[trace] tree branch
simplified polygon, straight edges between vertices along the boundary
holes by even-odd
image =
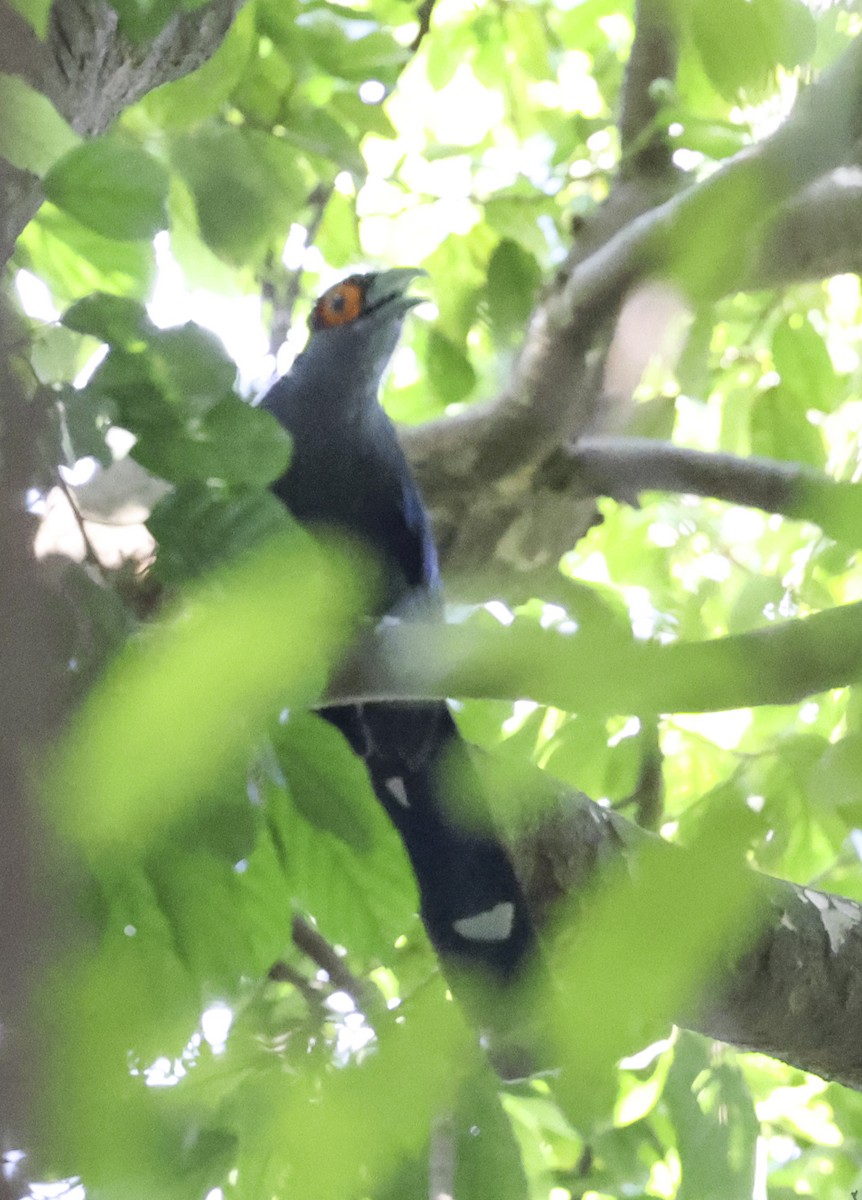
[[[320,968],[326,972],[335,988],[344,992],[351,997],[358,1008],[365,1013],[371,1013],[380,1008],[380,998],[373,990],[351,972],[346,963],[324,937],[302,917],[295,916],[292,925],[292,935],[295,945]]]
[[[320,705],[447,698],[523,698],[569,711],[616,715],[709,712],[764,705],[797,703],[808,696],[854,683],[862,679],[862,601],[802,618],[788,620],[746,633],[701,641],[640,641],[620,631],[615,622],[594,617],[589,629],[566,634],[525,621],[506,627],[409,622],[391,623],[375,632],[372,654],[348,666]]]
[[[749,271],[739,282],[743,290],[780,287],[807,280],[818,280],[836,274],[862,271],[862,167],[855,165],[837,167],[791,198],[776,214],[765,230]]]
[[[679,1013],[677,1023],[748,1050],[756,1051],[862,1090],[862,1049],[858,1037],[862,1016],[862,907],[853,900],[759,875],[758,887],[766,918],[755,944],[738,962],[728,961],[694,1012]],[[513,860],[540,925],[545,925],[556,903],[587,895],[607,865],[622,856],[634,874],[639,847],[655,837],[575,792],[553,782],[536,769],[536,788],[548,797],[533,827],[511,846]],[[667,844],[668,855],[686,852]]]
[[[658,275],[698,301],[713,300],[756,279],[752,267],[763,239],[777,229],[788,205],[854,154],[862,132],[862,38],[856,38],[832,68],[801,95],[792,113],[772,136],[732,158],[710,177],[643,213],[632,198],[636,215],[584,258],[580,248],[534,312],[508,387],[498,398],[402,433],[402,440],[434,518],[446,572],[462,576],[486,570],[493,579],[523,575],[555,562],[590,525],[594,509],[587,503],[578,512],[564,511],[530,472],[559,445],[619,427],[618,416],[602,391],[604,354],[623,301],[635,284]],[[809,196],[805,213],[814,213]]]
[[[0,12],[5,36],[7,25],[15,35],[0,51],[0,68],[16,71],[50,100],[76,131],[90,137],[104,132],[123,109],[157,86],[183,76],[203,64],[219,46],[243,0],[217,0],[174,17],[156,37],[143,44],[133,43],[119,31],[117,12],[102,0],[54,0],[45,44],[39,42],[6,0],[0,0]],[[36,177],[11,167],[0,159],[0,198],[4,202],[0,229],[0,266],[4,265],[14,250],[15,240],[37,210],[42,198]],[[1,65],[17,55],[16,46],[21,52],[16,65]]]
[[[670,150],[664,130],[656,130],[653,125],[661,104],[654,95],[653,85],[659,80],[671,81],[676,77],[677,55],[677,32],[674,12],[667,0],[638,0],[635,11],[635,36],[625,73],[619,127],[622,156],[621,170],[624,176],[663,173],[671,169]]]
[[[795,463],[753,457],[744,459],[731,454],[702,452],[648,439],[595,439],[584,439],[571,447],[559,450],[541,469],[541,483],[553,490],[566,490],[575,498],[604,495],[635,504],[639,493],[652,490],[686,493],[715,498],[818,524],[828,536],[853,546],[862,545],[862,484],[834,480],[819,472]]]

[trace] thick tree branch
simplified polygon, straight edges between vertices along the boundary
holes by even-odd
[[[618,415],[603,392],[603,356],[623,301],[634,286],[656,275],[678,287],[680,295],[708,302],[756,280],[752,262],[767,270],[758,248],[791,210],[792,205],[828,173],[836,170],[854,154],[862,132],[862,38],[857,38],[833,67],[801,95],[792,113],[771,137],[735,156],[708,178],[677,195],[637,215],[584,258],[580,249],[542,300],[531,321],[508,387],[497,399],[403,433],[403,441],[434,516],[446,570],[460,576],[485,570],[493,581],[553,564],[590,525],[592,509],[587,503],[577,513],[563,511],[530,471],[559,445],[620,427]]]
[[[765,231],[748,273],[739,283],[743,290],[779,287],[807,280],[818,280],[831,275],[862,270],[862,166],[849,164],[829,172],[793,197],[777,213]]]
[[[670,169],[670,150],[664,130],[656,131],[653,124],[660,107],[652,86],[659,80],[671,81],[675,78],[677,61],[677,34],[673,6],[666,0],[638,0],[635,11],[635,36],[625,73],[619,129],[623,159],[622,172],[623,176],[662,173]]]
[[[77,132],[90,136],[104,132],[124,109],[152,89],[184,75],[202,65],[220,45],[243,0],[217,0],[174,17],[156,37],[141,45],[132,42],[119,30],[117,12],[102,0],[54,0],[45,44],[38,41],[21,17],[8,6],[7,0],[0,0],[0,10],[5,42],[0,52],[0,69],[14,71],[44,94]],[[0,162],[0,198],[3,202],[0,229],[0,265],[4,264],[13,252],[15,241],[42,201],[36,178]],[[6,28],[12,30],[12,39],[6,38]]]
[[[90,136],[104,131],[121,112],[155,87],[190,73],[208,60],[221,43],[243,0],[212,0],[204,6],[176,16],[151,40],[140,45],[131,41],[119,30],[117,13],[103,0],[54,0],[47,42],[51,53],[50,64],[41,88],[77,132]]]
[[[3,798],[3,828],[0,840],[0,1144],[0,1153],[33,1144],[31,1136],[51,1066],[51,1054],[34,997],[47,968],[56,966],[61,950],[72,952],[81,934],[67,900],[72,891],[66,858],[44,820],[34,793],[33,762],[60,715],[62,690],[57,683],[66,671],[66,658],[57,636],[57,610],[31,551],[35,525],[24,505],[25,494],[32,478],[37,444],[34,434],[43,416],[36,401],[28,400],[7,355],[18,339],[18,331],[5,306],[0,305],[0,560],[0,679],[0,792]]]
[[[553,489],[568,490],[574,499],[604,495],[635,504],[640,493],[651,490],[687,493],[754,507],[796,519],[813,521],[829,536],[854,546],[862,544],[862,484],[833,480],[819,472],[794,463],[758,458],[741,458],[730,454],[700,452],[651,439],[584,439],[570,448],[562,449],[542,467],[542,484]]]
[[[766,918],[754,946],[737,962],[728,961],[703,996],[696,1012],[678,1013],[679,1024],[745,1049],[756,1051],[862,1090],[862,1048],[858,1036],[862,1013],[862,907],[854,901],[760,875],[759,894]],[[587,896],[606,865],[623,857],[634,872],[638,850],[651,835],[536,771],[543,778],[534,785],[548,798],[533,827],[512,845],[513,858],[540,923],[545,921],[556,903],[565,901],[568,910],[581,894]],[[678,847],[667,845],[667,854],[685,853]]]
[[[561,389],[567,398],[572,395],[572,373],[581,355],[592,345],[595,330],[617,311],[623,296],[636,281],[657,273],[702,297],[717,298],[737,286],[746,266],[749,248],[738,229],[753,229],[799,191],[844,162],[862,136],[862,38],[857,38],[828,72],[802,95],[790,116],[771,137],[733,157],[710,177],[633,221],[555,287],[534,313],[509,389],[495,402],[418,428],[405,438],[415,461],[421,462],[424,449],[433,441],[438,452],[445,444],[457,464],[464,461],[464,437],[469,438],[474,467],[488,478],[522,464],[526,453],[539,451],[570,420],[569,407],[560,400]],[[522,434],[528,441],[511,444],[514,434]]]
[[[575,633],[562,633],[524,621],[510,627],[393,622],[375,632],[373,654],[347,668],[321,704],[458,697],[473,698],[523,698],[569,711],[625,715],[708,712],[764,705],[796,703],[808,696],[858,682],[862,676],[862,601],[799,619],[788,620],[742,634],[701,641],[669,643],[636,640],[611,621],[595,622]]]

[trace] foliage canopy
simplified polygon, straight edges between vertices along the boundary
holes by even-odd
[[[498,4],[247,0],[206,64],[151,90],[94,137],[81,136],[18,74],[0,75],[0,156],[39,177],[45,201],[18,237],[5,281],[16,331],[14,365],[34,431],[15,479],[40,527],[39,635],[49,650],[41,684],[70,723],[42,765],[41,810],[91,935],[72,939],[40,981],[31,1010],[43,1058],[32,1171],[82,1180],[90,1196],[400,1198],[429,1194],[429,1141],[449,1152],[457,1200],[592,1197],[848,1196],[862,1176],[862,1101],[842,1086],[670,1026],[718,967],[756,902],[741,865],[861,901],[862,717],[857,689],[859,642],[856,491],[828,491],[817,510],[814,471],[855,483],[860,451],[860,257],[833,228],[836,244],[774,241],[788,207],[797,220],[862,195],[842,134],[845,114],[816,105],[818,80],[853,52],[862,24],[856,5],[780,0],[509,0]],[[509,388],[545,284],[573,279],[592,254],[597,265],[583,299],[584,346],[605,368],[576,433],[615,432],[811,468],[805,502],[772,513],[679,489],[617,486],[599,500],[600,524],[569,516],[563,557],[530,574],[512,541],[456,548],[446,486],[429,490],[445,553],[461,570],[452,588],[463,653],[438,671],[416,651],[414,687],[454,687],[463,734],[492,753],[504,810],[530,763],[547,791],[565,784],[690,848],[678,857],[645,843],[632,883],[613,874],[584,898],[557,963],[563,988],[548,1034],[564,1073],[501,1083],[444,987],[417,917],[415,887],[399,843],[341,737],[305,709],[319,700],[374,587],[374,565],[338,543],[312,543],[267,491],[289,461],[290,441],[268,415],[244,404],[302,343],[302,319],[320,289],[356,266],[422,265],[434,305],[412,317],[383,395],[391,416],[411,427],[474,414]],[[811,698],[809,661],[756,657],[751,632],[844,605],[843,624],[823,627],[824,691]],[[205,7],[176,0],[115,0],[125,55],[132,60],[177,17]],[[630,317],[601,290],[618,271],[665,280]],[[119,502],[84,477],[127,456],[160,484],[129,475]],[[506,507],[501,478],[477,471],[466,505]],[[511,587],[495,573],[478,605],[468,588],[498,551],[513,562]],[[50,29],[44,2],[14,3],[40,37]],[[814,131],[779,139],[809,95]],[[834,167],[836,196],[805,191]],[[143,497],[147,532],[122,524]]]

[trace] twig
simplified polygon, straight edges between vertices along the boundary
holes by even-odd
[[[314,962],[325,971],[336,988],[347,993],[361,1010],[367,1013],[379,1005],[372,991],[357,977],[353,974],[329,942],[302,917],[297,916],[293,918],[292,935],[295,945]]]
[[[301,995],[311,1011],[317,1014],[325,1013],[325,1004],[323,995],[303,974],[282,960],[278,960],[270,969],[267,977],[269,981],[290,983]]]
[[[409,47],[412,54],[416,53],[420,47],[423,40],[430,31],[431,17],[437,0],[422,0],[422,2],[417,10],[417,18],[419,23],[419,27],[417,33]]]
[[[293,323],[294,311],[301,293],[304,268],[301,264],[289,273],[282,297],[278,295],[279,287],[275,281],[269,280],[263,286],[264,297],[273,304],[273,313],[268,350],[274,357],[287,338]],[[307,223],[303,251],[307,250],[316,240],[333,188],[332,183],[320,183],[309,195],[307,202],[312,209],[312,219]]]
[[[99,571],[104,582],[109,582],[108,574],[93,545],[86,528],[86,523],[71,490],[60,469],[56,468],[55,477],[72,513],[84,544],[86,560]]]

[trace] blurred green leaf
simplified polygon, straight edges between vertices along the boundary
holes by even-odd
[[[129,298],[100,293],[94,293],[78,301],[67,309],[63,316],[63,324],[68,328],[83,334],[87,334],[114,346],[139,348],[155,330],[143,304]]]
[[[794,320],[790,318],[777,326],[772,337],[772,350],[773,360],[783,385],[799,397],[800,407],[829,412],[833,410],[840,395],[840,383],[824,340],[816,331],[809,320]]]
[[[671,849],[659,842],[643,844],[631,877],[617,873],[600,887],[577,921],[573,937],[556,964],[564,987],[552,1006],[557,1052],[566,1065],[560,1084],[570,1116],[584,1128],[603,1119],[613,1099],[613,1063],[663,1032],[678,1013],[696,1001],[698,992],[731,952],[740,952],[756,931],[759,918],[756,878],[744,867],[743,849],[748,831],[745,811],[736,814],[715,810],[694,842],[683,851]],[[654,946],[653,955],[644,955],[643,946]]]
[[[271,784],[266,787],[267,804],[284,856],[285,868],[297,906],[312,915],[326,938],[359,954],[391,962],[394,941],[409,927],[418,908],[415,881],[399,836],[372,792],[360,762],[347,767],[343,743],[337,750],[336,767],[309,762],[310,749],[302,746],[300,737],[288,740],[277,734],[275,743],[288,788]],[[322,780],[320,788],[314,788],[315,780]]]
[[[95,291],[101,291],[143,299],[148,293],[155,277],[155,261],[152,244],[138,241],[120,241],[102,236],[46,201],[18,239],[15,257],[47,283],[61,302],[75,300]]]
[[[143,309],[130,300],[102,296],[83,299],[70,310],[63,320],[75,329],[112,339],[112,349],[94,373],[87,387],[94,394],[110,397],[117,407],[117,421],[140,439],[147,436],[163,442],[184,433],[205,443],[223,427],[228,434],[239,423],[272,430],[272,426],[251,416],[212,415],[212,411],[227,401],[239,405],[232,392],[237,369],[214,334],[193,324],[161,330],[151,324]],[[272,455],[284,456],[285,436],[277,431],[272,434]]]
[[[361,176],[365,174],[365,165],[355,140],[340,122],[323,110],[310,107],[293,111],[285,121],[283,137],[289,143],[309,153],[329,159],[340,168]]]
[[[662,1096],[675,1126],[682,1177],[681,1186],[677,1194],[680,1200],[722,1200],[727,1196],[749,1194],[754,1185],[758,1131],[759,1127],[750,1092],[739,1068],[732,1062],[712,1062],[707,1045],[700,1039],[683,1032],[678,1039]]]
[[[461,1084],[475,1061],[474,1045],[455,1006],[444,1001],[441,986],[415,994],[400,1021],[394,1021],[379,1032],[375,1053],[325,1077],[319,1088],[282,1081],[247,1150],[254,1161],[273,1164],[263,1183],[268,1191],[284,1189],[286,1182],[296,1194],[322,1200],[336,1200],[365,1192],[365,1179],[384,1179],[403,1161],[423,1154],[434,1119],[456,1098]],[[320,1155],[320,1146],[338,1146],[338,1153]]]
[[[157,503],[146,523],[157,543],[158,551],[152,573],[161,582],[171,587],[204,574],[208,569],[241,554],[248,548],[282,532],[289,521],[285,508],[273,494],[255,489],[226,489],[196,481],[180,484]]]
[[[142,43],[160,33],[173,17],[200,8],[206,0],[112,0],[112,6],[118,14],[122,30],[133,43]]]
[[[219,481],[233,485],[263,486],[280,476],[287,467],[290,453],[290,436],[270,413],[253,408],[232,395],[213,407],[199,420],[180,430],[163,425],[143,431],[131,453],[135,460],[155,474],[172,482]]]
[[[190,75],[162,85],[143,98],[141,104],[150,119],[162,128],[169,131],[191,128],[219,112],[257,53],[257,39],[253,6],[247,6],[238,12],[219,47],[209,60]]]
[[[808,402],[794,387],[779,384],[757,395],[751,410],[751,445],[753,453],[769,458],[793,461],[820,468],[825,465],[825,450],[822,434],[806,417]]]
[[[73,466],[76,460],[90,455],[107,467],[114,459],[106,441],[106,435],[115,417],[115,410],[110,401],[100,396],[95,404],[92,396],[84,390],[65,387],[58,394],[57,401],[60,406],[65,434],[68,440],[68,465]]]
[[[476,382],[476,375],[465,352],[457,346],[441,332],[433,328],[429,333],[426,352],[426,361],[428,380],[436,396],[445,404],[457,403],[464,399],[472,390]]]
[[[497,339],[505,344],[522,335],[524,327],[534,305],[536,292],[541,280],[541,270],[534,256],[516,242],[507,238],[500,242],[492,255],[488,265],[487,291],[490,322]]]
[[[712,83],[724,97],[733,98],[741,92],[760,97],[778,65],[791,69],[807,61],[814,51],[816,36],[814,18],[801,0],[728,0],[719,8],[707,0],[694,0],[691,10],[692,31],[701,60]]]
[[[363,584],[336,550],[325,551],[293,531],[271,541],[224,570],[217,583],[190,595],[172,619],[130,643],[78,714],[48,772],[45,787],[53,816],[68,838],[94,852],[150,838],[159,824],[189,804],[195,794],[213,783],[279,703],[308,701],[320,687],[356,612],[363,607]]]
[[[202,237],[211,248],[228,262],[244,264],[259,257],[269,243],[285,236],[310,188],[297,161],[295,150],[282,138],[248,127],[223,126],[202,128],[194,134],[177,137],[171,147],[172,162],[187,184],[194,198]]]
[[[80,138],[63,119],[48,99],[16,76],[0,74],[0,110],[3,114],[3,120],[0,124],[0,155],[13,165],[38,175],[44,175],[55,162],[80,143]],[[32,12],[33,16],[40,20],[38,13]]]
[[[374,813],[374,802],[367,771],[362,760],[355,755],[339,731],[315,715],[298,713],[280,725],[274,736],[274,743],[294,804],[305,819],[322,830],[332,833],[360,853],[368,853],[373,845],[376,822],[368,823],[368,815]],[[360,790],[363,794],[361,804],[355,796]]]
[[[145,151],[116,137],[107,136],[87,143],[71,151],[53,165],[43,181],[44,194],[58,207],[102,236],[119,240],[147,240],[168,224],[166,204],[169,179],[164,166]]]

